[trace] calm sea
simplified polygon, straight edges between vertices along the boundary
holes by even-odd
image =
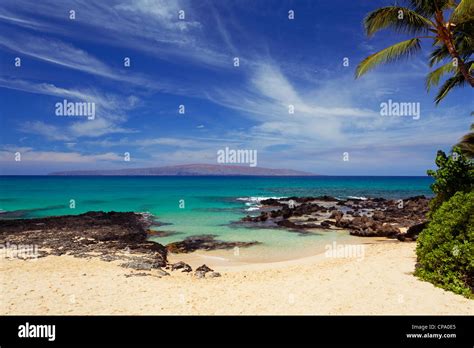
[[[348,237],[338,232],[323,232],[319,234],[303,234],[282,230],[245,228],[231,223],[255,211],[258,206],[258,198],[267,197],[310,196],[329,195],[341,198],[354,197],[369,197],[404,198],[416,195],[432,195],[429,186],[433,180],[428,177],[224,177],[89,177],[35,176],[1,176],[0,181],[0,212],[16,212],[16,216],[26,218],[83,213],[89,211],[123,211],[146,212],[153,214],[159,222],[165,224],[155,229],[170,232],[168,237],[153,237],[162,244],[180,240],[187,236],[205,234],[217,235],[217,239],[235,241],[258,241],[262,243],[259,254],[267,247],[267,254],[275,253],[283,257],[289,249],[303,246],[309,250],[321,246],[324,241],[330,239]],[[75,201],[75,208],[70,208],[71,199]]]

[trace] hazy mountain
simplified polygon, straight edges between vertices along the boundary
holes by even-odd
[[[162,176],[184,176],[213,175],[260,176],[307,176],[316,175],[307,172],[285,169],[271,169],[267,168],[243,166],[225,165],[195,164],[181,165],[147,168],[139,168],[108,170],[88,170],[66,171],[49,173],[49,175],[61,175],[65,176],[72,175],[93,175],[116,176],[139,175]]]

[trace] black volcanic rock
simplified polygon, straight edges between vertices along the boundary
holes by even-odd
[[[321,228],[325,229],[338,228],[348,229],[350,234],[358,236],[381,236],[403,240],[416,240],[418,234],[423,228],[428,210],[429,199],[424,196],[417,196],[398,201],[381,198],[355,199],[339,200],[330,196],[323,196],[319,197],[295,197],[280,199],[270,199],[262,202],[264,211],[258,216],[248,216],[241,221],[252,223],[257,223],[257,227],[276,226],[286,228],[290,231],[314,228]],[[299,204],[291,209],[286,202],[291,198]],[[409,228],[406,234],[400,233],[400,228]],[[299,217],[297,224],[291,220],[292,217]],[[320,206],[314,202],[320,202],[325,206]],[[335,223],[326,219],[335,219]],[[265,202],[271,204],[266,207]],[[278,207],[269,211],[267,210]]]
[[[181,269],[183,273],[184,272],[190,272],[192,271],[192,267],[188,264],[182,261],[180,261],[176,263],[171,265],[171,269],[172,271]]]
[[[198,267],[197,269],[196,267],[196,272],[205,272],[203,273],[211,272],[214,270],[212,269],[206,265],[204,263],[203,265]]]
[[[297,229],[301,227],[300,226],[291,221],[284,219],[285,220],[278,221],[277,224],[279,226],[293,229]]]
[[[172,243],[166,245],[167,251],[174,253],[187,253],[192,252],[198,250],[209,250],[226,249],[230,249],[236,247],[247,247],[258,244],[260,243],[255,241],[251,242],[230,242],[218,240],[215,239],[215,235],[198,235],[188,237],[181,241]]]
[[[79,257],[90,257],[99,253],[104,261],[112,261],[122,257],[116,257],[115,253],[123,254],[130,259],[137,254],[146,255],[146,260],[141,261],[147,262],[154,267],[165,266],[167,261],[167,255],[166,248],[160,244],[148,241],[147,227],[151,224],[144,215],[129,212],[89,212],[82,214],[30,219],[0,220],[0,244],[9,243],[19,245],[36,245],[42,250],[39,256],[68,254]]]
[[[216,272],[206,265],[205,264],[197,268],[194,275],[198,278],[205,278],[206,276],[210,278],[222,277],[221,276],[221,274],[217,272]]]
[[[428,223],[427,221],[426,221],[419,224],[414,225],[408,228],[407,232],[404,234],[400,234],[396,237],[400,240],[404,241],[408,239],[409,240],[416,241],[418,237],[419,234],[427,227]]]
[[[270,199],[261,200],[260,203],[267,206],[283,206],[287,204],[280,202],[279,200],[272,198],[268,198]]]

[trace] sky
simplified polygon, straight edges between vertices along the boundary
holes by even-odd
[[[437,90],[426,92],[424,79],[429,69],[427,63],[431,42],[424,43],[422,52],[410,59],[380,67],[356,80],[354,74],[357,64],[368,55],[407,38],[386,29],[369,38],[364,35],[363,18],[369,11],[394,2],[367,0],[278,0],[118,0],[96,1],[78,0],[52,1],[2,0],[0,7],[0,173],[9,175],[44,174],[61,170],[135,168],[197,163],[216,164],[217,152],[223,148],[257,151],[259,167],[291,169],[326,175],[425,175],[427,169],[433,168],[437,149],[448,151],[469,128],[474,104],[470,87],[453,91],[438,107],[433,101]],[[56,104],[64,101],[92,103],[95,108],[95,117],[58,116]],[[420,103],[420,117],[381,116],[381,103]],[[289,11],[294,11],[294,19],[289,19]],[[130,67],[124,64],[126,58],[130,58]]]

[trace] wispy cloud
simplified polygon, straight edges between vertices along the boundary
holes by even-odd
[[[21,162],[29,163],[34,162],[47,164],[50,163],[96,163],[100,161],[112,162],[123,161],[123,157],[111,152],[98,154],[83,154],[76,152],[41,151],[23,147],[13,147],[11,146],[0,149],[0,162],[15,162],[15,153],[19,152],[21,156]]]
[[[34,134],[43,136],[47,139],[55,141],[69,141],[70,137],[62,133],[58,127],[51,125],[46,124],[40,121],[28,121],[20,125],[19,130],[24,133]]]
[[[176,0],[172,1],[162,0],[111,0],[106,3],[98,2],[85,2],[78,0],[65,1],[58,5],[57,1],[45,0],[35,4],[33,13],[29,2],[25,0],[5,1],[5,11],[21,13],[21,17],[9,18],[9,22],[21,26],[26,26],[32,17],[44,27],[47,32],[65,34],[83,40],[91,40],[103,42],[146,52],[161,58],[169,60],[178,58],[193,64],[203,64],[209,67],[230,67],[230,57],[219,52],[218,47],[211,46],[207,41],[200,22],[196,19],[197,11],[193,8],[191,0]],[[76,22],[83,26],[80,35],[74,26],[63,26],[72,20],[68,18],[70,9],[76,11]],[[180,20],[178,16],[180,10],[185,11],[186,20]],[[88,37],[87,32],[94,32],[92,36]],[[0,11],[0,16],[8,16]]]
[[[419,169],[436,148],[454,143],[470,123],[459,118],[469,101],[455,110],[433,108],[431,97],[424,93],[423,78],[427,70],[422,58],[397,68],[379,69],[359,80],[353,79],[357,58],[380,48],[380,40],[366,42],[361,32],[353,33],[350,26],[334,42],[331,30],[321,23],[305,22],[301,12],[290,26],[282,5],[276,9],[263,3],[177,0],[111,0],[106,2],[74,0],[61,1],[43,0],[33,4],[27,0],[4,0],[0,9],[0,50],[10,57],[12,52],[24,58],[26,69],[5,69],[0,76],[0,87],[16,92],[26,101],[32,93],[45,97],[28,112],[8,102],[5,113],[21,144],[41,143],[43,150],[29,150],[29,157],[38,152],[41,159],[48,153],[58,159],[57,163],[69,156],[77,162],[116,164],[111,150],[132,151],[134,159],[145,165],[214,162],[217,149],[227,146],[259,150],[259,164],[271,167],[278,162],[292,168],[325,173],[324,166],[343,171],[353,166],[396,169],[394,162],[401,162],[404,155],[411,157],[405,164]],[[62,100],[95,102],[97,114],[94,120],[55,117],[54,103]],[[422,115],[418,121],[407,118],[380,117],[380,103],[389,100],[421,103]],[[185,103],[187,113],[177,120],[173,118],[177,105]],[[329,12],[326,19],[337,25],[346,21]],[[121,64],[124,56],[132,56],[132,67],[127,70]],[[355,161],[342,164],[341,155],[348,150]],[[345,69],[339,62],[346,54],[351,60],[351,66]],[[231,65],[234,55],[241,59],[241,67]],[[302,8],[318,10],[309,0]],[[70,9],[76,11],[76,20],[68,19]],[[33,75],[28,68],[32,66],[40,67]],[[287,32],[294,35],[295,42],[288,41]],[[185,20],[178,19],[179,11],[184,11]],[[318,32],[324,40],[314,38],[314,33]],[[359,18],[353,27],[361,28]]]
[[[28,122],[20,126],[21,131],[44,136],[49,139],[56,140],[70,140],[75,137],[87,136],[90,137],[95,137],[113,133],[132,133],[136,130],[123,128],[119,125],[127,120],[126,110],[133,108],[138,101],[137,97],[131,96],[125,98],[109,94],[104,94],[96,90],[88,89],[83,90],[63,88],[50,84],[42,83],[38,84],[22,80],[9,80],[0,78],[0,87],[24,91],[25,92],[33,93],[56,97],[60,99],[51,102],[51,122],[57,122],[58,118],[54,113],[56,101],[61,103],[65,99],[69,101],[77,101],[95,103],[97,115],[92,121],[84,117],[82,121],[71,121],[70,125],[62,129],[57,125],[53,125],[43,122]]]

